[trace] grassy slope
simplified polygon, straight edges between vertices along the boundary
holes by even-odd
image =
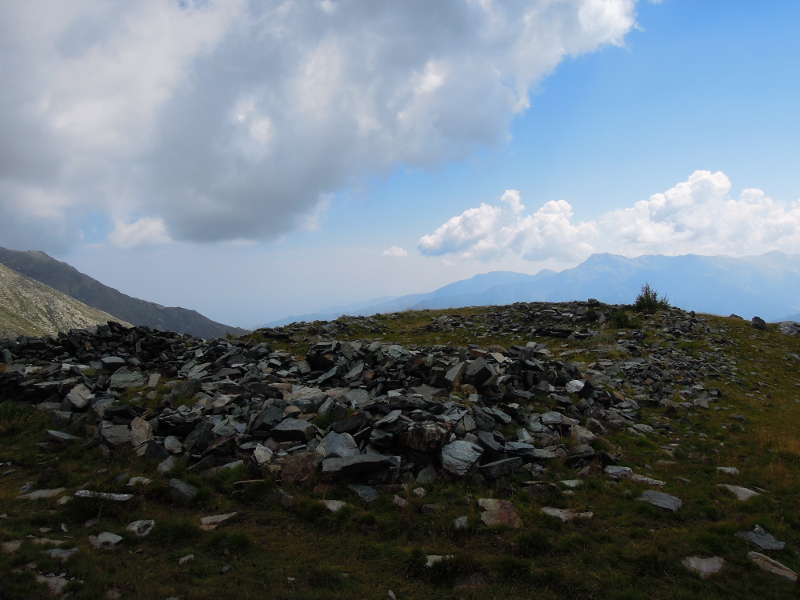
[[[121,321],[111,315],[88,306],[60,292],[16,272],[0,263],[0,336],[15,337],[20,334],[31,336],[55,335],[60,331],[68,331],[73,328],[82,328],[99,323],[103,324],[110,320]]]
[[[513,492],[516,485],[479,491],[464,484],[432,484],[424,501],[409,494],[409,505],[401,510],[385,497],[367,509],[345,489],[308,486],[288,489],[299,501],[287,510],[266,500],[277,484],[269,480],[237,490],[232,482],[254,477],[244,469],[203,481],[191,475],[177,475],[203,487],[199,502],[187,508],[170,503],[165,494],[168,477],[154,477],[154,465],[123,452],[104,458],[98,448],[87,453],[78,444],[61,451],[40,446],[48,419],[34,412],[19,412],[6,407],[0,420],[0,461],[13,462],[16,471],[0,479],[0,504],[8,517],[0,520],[0,540],[24,539],[46,526],[56,538],[63,522],[82,551],[62,564],[27,543],[19,551],[0,560],[0,583],[6,591],[35,598],[42,593],[29,571],[14,569],[34,561],[43,572],[66,572],[84,582],[69,584],[76,598],[102,598],[109,589],[119,589],[123,598],[386,598],[389,589],[399,598],[658,598],[795,598],[795,586],[755,567],[744,557],[753,547],[733,533],[759,524],[788,545],[784,551],[764,552],[796,571],[800,568],[800,513],[796,500],[800,492],[800,444],[797,430],[800,414],[796,361],[790,354],[800,355],[800,340],[774,331],[756,331],[743,321],[708,316],[709,324],[731,344],[712,345],[707,340],[664,343],[718,365],[736,365],[740,386],[726,374],[707,383],[725,393],[718,404],[669,416],[675,433],[640,438],[623,431],[606,435],[604,445],[623,452],[622,464],[668,483],[662,491],[682,497],[685,506],[674,515],[635,500],[648,486],[627,482],[608,484],[602,475],[591,476],[574,494],[534,500]],[[38,487],[64,487],[124,491],[113,479],[122,472],[154,478],[153,483],[126,506],[72,502],[63,507],[50,500],[31,502],[16,500],[19,487],[31,480]],[[423,327],[437,311],[376,318],[385,339],[401,342],[508,344],[530,340],[508,336],[476,338],[487,333],[425,333]],[[476,497],[509,497],[515,504],[525,525],[521,531],[481,525]],[[728,563],[722,572],[704,581],[684,569],[680,560],[690,555],[723,557]],[[539,512],[546,505],[592,510],[595,518],[564,524]],[[548,340],[553,351],[594,349],[608,344],[617,332],[607,331],[599,338],[574,343]],[[126,537],[116,549],[103,552],[90,549],[86,536],[108,530]],[[200,516],[234,511],[239,515],[215,533],[198,530]],[[747,502],[738,501],[717,483],[763,488],[765,493]],[[129,521],[154,518],[158,526],[148,538],[137,538],[123,529]],[[453,554],[456,558],[433,570],[420,565],[422,554]],[[454,589],[453,584],[462,575],[479,572],[487,584],[473,588]],[[557,462],[545,473],[548,482],[575,478],[573,472]],[[316,499],[345,499],[352,507],[330,515]],[[442,503],[440,513],[423,514],[418,510],[423,503]],[[644,423],[666,414],[661,409],[642,409]],[[718,474],[716,466],[735,466],[742,473],[734,477]],[[454,530],[454,517],[469,516],[468,530]],[[570,358],[587,364],[599,356],[588,351]],[[672,459],[659,447],[670,443],[679,443]],[[462,309],[446,313],[476,315],[488,309]],[[81,523],[99,515],[101,524],[87,529]],[[180,566],[177,559],[191,553],[197,558]],[[364,331],[353,331],[353,338],[366,338]],[[653,327],[647,338],[653,342],[658,328]],[[225,564],[233,567],[227,574],[218,573]],[[730,418],[733,413],[745,416],[744,422]],[[658,460],[673,460],[675,465],[659,465]]]

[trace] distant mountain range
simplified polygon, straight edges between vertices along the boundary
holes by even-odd
[[[0,264],[29,278],[44,284],[91,307],[110,314],[116,319],[136,325],[142,325],[165,331],[172,331],[208,339],[224,336],[228,333],[236,336],[246,334],[247,330],[218,323],[205,317],[196,311],[178,307],[168,307],[131,297],[103,284],[79,271],[66,263],[54,259],[43,252],[37,251],[15,251],[0,247]]]
[[[762,255],[741,257],[685,255],[676,257],[653,255],[630,258],[606,253],[593,255],[576,267],[559,272],[544,270],[534,275],[499,271],[480,275],[450,284],[429,293],[408,295],[380,301],[367,302],[337,310],[333,308],[310,314],[290,317],[266,324],[273,327],[295,321],[329,320],[344,314],[367,315],[405,310],[440,309],[537,301],[567,301],[592,297],[606,303],[631,304],[645,282],[657,291],[668,296],[670,303],[685,309],[706,313],[726,315],[734,313],[749,318],[757,315],[769,321],[800,320],[800,256],[773,251]]]
[[[77,300],[8,268],[0,263],[0,337],[15,338],[20,335],[39,337],[47,335],[55,336],[59,331],[67,332],[71,329],[80,329],[118,319],[109,314],[86,305]]]

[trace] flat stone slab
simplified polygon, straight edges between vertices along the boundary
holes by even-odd
[[[82,439],[77,436],[62,431],[54,430],[46,430],[45,438],[47,441],[59,443],[66,443]]]
[[[731,492],[736,496],[738,500],[743,501],[747,501],[755,496],[760,495],[756,492],[747,488],[725,484],[718,484],[717,487],[721,487],[727,489]]]
[[[128,524],[126,527],[126,530],[130,531],[140,537],[145,537],[151,532],[155,525],[154,520],[138,520]]]
[[[272,438],[279,442],[286,441],[295,441],[304,443],[312,438],[316,433],[316,427],[308,421],[294,418],[286,418],[273,428],[271,434]]]
[[[112,547],[119,543],[124,538],[110,532],[104,532],[94,536],[89,536],[89,540],[92,546],[96,548],[105,548],[107,549]]]
[[[646,502],[663,509],[675,512],[682,507],[682,500],[677,497],[664,493],[651,490],[643,492],[637,500]]]
[[[426,555],[426,567],[429,568],[433,567],[436,564],[445,560],[453,559],[455,555]]]
[[[593,518],[593,513],[588,511],[583,512],[572,509],[562,509],[551,507],[542,507],[542,512],[549,516],[558,518],[565,523],[576,518],[585,518],[589,519]]]
[[[720,557],[701,558],[696,556],[688,557],[682,560],[682,564],[689,570],[698,574],[704,579],[715,573],[719,572],[723,568],[726,563],[726,561]]]
[[[97,499],[101,500],[117,502],[125,502],[131,500],[134,496],[131,494],[126,494],[108,493],[85,490],[80,490],[74,493],[75,498]]]
[[[482,522],[489,526],[496,525],[504,525],[515,528],[520,528],[522,524],[514,504],[506,500],[492,499],[479,499],[478,504],[483,511],[481,515]]]
[[[237,515],[237,512],[223,514],[210,516],[201,518],[200,523],[201,523],[200,528],[205,531],[210,531],[216,529],[217,526],[222,523]]]
[[[786,566],[769,557],[757,552],[749,552],[747,557],[764,570],[770,572],[795,584],[797,580],[797,574]]]
[[[32,492],[18,496],[19,499],[23,499],[34,500],[44,498],[51,498],[59,495],[63,493],[66,488],[56,488],[50,489],[36,490]]]
[[[629,480],[633,482],[639,483],[643,483],[654,486],[662,487],[666,485],[666,481],[659,480],[642,475],[634,473],[630,475]]]
[[[753,532],[739,531],[734,535],[745,539],[765,550],[781,550],[785,547],[785,543],[777,540],[759,525],[755,525]]]

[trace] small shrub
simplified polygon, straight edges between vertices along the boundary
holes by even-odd
[[[609,324],[613,329],[634,329],[641,328],[642,324],[638,319],[631,318],[624,309],[618,309],[610,315]]]
[[[659,293],[650,287],[649,283],[645,283],[642,287],[640,293],[635,300],[634,307],[637,312],[651,313],[661,309],[668,309],[670,305],[666,296],[660,296]]]
[[[321,589],[334,590],[340,588],[343,582],[342,575],[337,569],[326,565],[318,565],[310,569],[308,573],[307,580],[310,587],[317,589]]]

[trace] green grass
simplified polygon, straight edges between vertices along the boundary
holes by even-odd
[[[750,564],[745,555],[755,548],[733,534],[759,524],[788,545],[784,551],[764,552],[796,571],[800,568],[800,511],[795,500],[800,496],[800,377],[788,354],[800,354],[800,341],[771,330],[755,331],[746,321],[704,316],[713,333],[659,343],[682,357],[735,365],[738,371],[709,371],[703,386],[720,390],[722,397],[708,409],[641,409],[644,424],[656,418],[673,428],[641,439],[625,430],[610,431],[597,446],[622,455],[621,464],[667,483],[662,491],[681,497],[685,506],[673,515],[636,500],[648,486],[627,481],[612,483],[599,473],[592,476],[572,494],[533,499],[517,490],[525,475],[483,490],[465,482],[429,484],[424,500],[409,494],[407,508],[393,506],[390,494],[368,507],[344,488],[316,488],[316,483],[285,487],[298,501],[287,510],[268,499],[279,483],[269,479],[240,489],[233,482],[257,477],[245,469],[205,479],[184,472],[181,477],[204,490],[200,501],[188,507],[174,503],[165,492],[169,477],[156,474],[151,463],[122,450],[106,458],[99,449],[85,450],[79,442],[60,449],[41,444],[50,419],[35,410],[0,404],[0,462],[12,462],[16,471],[0,479],[0,542],[46,535],[60,539],[62,522],[80,552],[61,564],[28,541],[0,562],[3,593],[10,598],[44,597],[45,591],[22,566],[35,561],[40,569],[77,578],[69,587],[75,599],[102,598],[109,589],[119,589],[123,598],[386,598],[389,589],[399,598],[622,598],[794,598],[796,587]],[[408,312],[373,319],[378,333],[354,326],[342,339],[379,338],[408,345],[523,344],[533,339],[525,332],[494,334],[478,327],[465,330],[427,332],[431,317],[452,313],[477,321],[495,309]],[[43,486],[123,491],[113,478],[125,472],[154,480],[127,505],[74,500],[63,506],[54,500],[26,501],[17,499],[19,487],[30,481]],[[543,340],[554,353],[578,349],[569,359],[587,364],[612,353],[616,331],[606,329],[590,340]],[[505,497],[514,503],[525,526],[519,530],[482,525],[477,497]],[[680,560],[690,555],[723,557],[728,563],[722,572],[704,580],[685,570]],[[540,512],[544,505],[593,511],[594,518],[563,523]],[[107,530],[124,537],[113,551],[92,550],[87,538]],[[719,482],[761,488],[766,492],[747,502],[738,502]],[[214,531],[201,531],[199,517],[237,511],[237,516]],[[555,461],[542,478],[550,483],[576,477],[563,461]],[[148,537],[138,538],[124,529],[136,519],[155,519],[156,527]],[[659,316],[641,318],[647,345],[658,341]],[[307,341],[278,341],[272,345],[302,357]],[[351,507],[334,514],[325,510],[322,499],[344,499]],[[424,566],[427,554],[453,555],[430,569]],[[733,478],[717,472],[716,466],[735,466],[741,473]],[[458,531],[452,521],[466,515],[470,526]],[[676,440],[680,445],[672,457],[661,448]],[[440,512],[421,512],[424,504],[440,504]],[[99,518],[97,526],[83,527],[88,518]],[[181,565],[177,560],[191,553],[195,558]],[[731,418],[733,413],[745,416],[744,422]]]

